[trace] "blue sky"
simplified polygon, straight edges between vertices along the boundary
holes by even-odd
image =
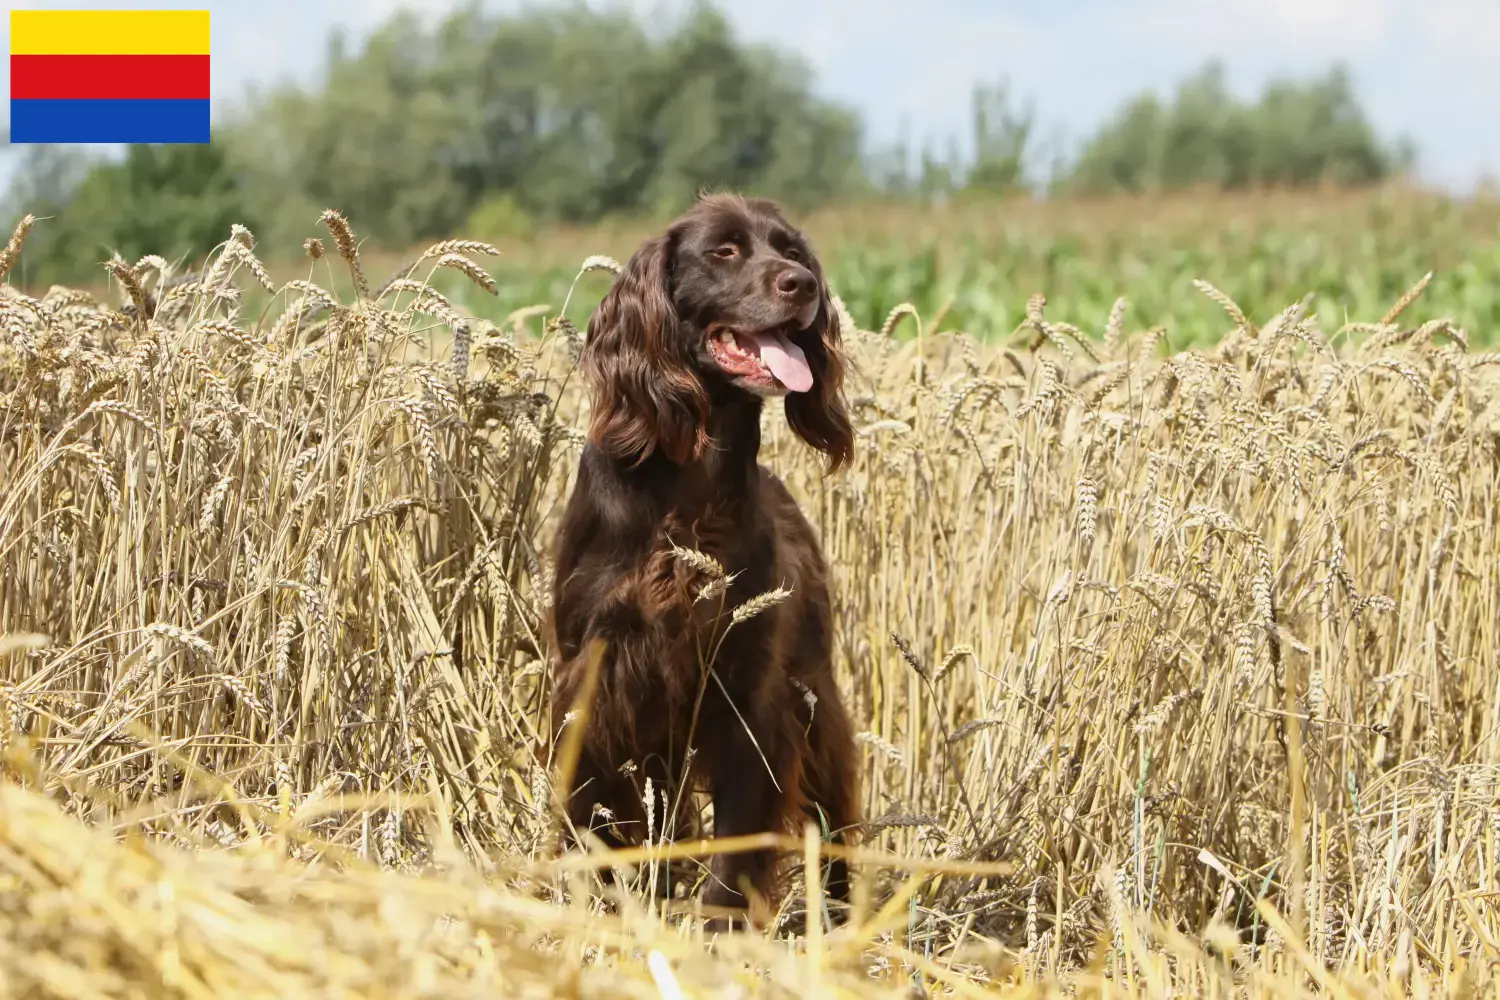
[[[1124,101],[1147,87],[1166,90],[1212,55],[1224,59],[1232,88],[1251,96],[1272,76],[1319,73],[1337,58],[1348,63],[1366,109],[1383,134],[1409,134],[1419,146],[1424,177],[1454,190],[1468,189],[1481,175],[1500,176],[1500,0],[1014,0],[729,0],[724,8],[743,36],[800,50],[816,69],[820,90],[859,108],[876,139],[891,139],[905,121],[914,139],[966,133],[969,91],[974,81],[1007,78],[1016,94],[1034,99],[1043,130],[1075,142]],[[458,5],[457,0],[236,0],[205,4],[212,10],[214,95],[229,97],[251,84],[315,74],[330,28],[340,24],[355,38],[400,7],[437,17]],[[25,8],[142,7],[204,7],[194,2],[35,0]],[[646,16],[672,9],[670,0],[626,0]],[[493,0],[488,6],[514,10],[520,0]],[[0,182],[10,171],[0,162]]]

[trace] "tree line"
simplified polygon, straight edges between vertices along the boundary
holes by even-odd
[[[629,12],[572,7],[501,15],[474,5],[431,25],[408,13],[396,14],[355,50],[334,35],[319,82],[247,94],[221,115],[209,146],[129,146],[122,158],[99,160],[70,148],[25,147],[5,204],[12,219],[27,211],[49,218],[29,237],[22,280],[28,283],[86,280],[113,251],[131,259],[148,252],[199,257],[224,237],[231,222],[243,222],[272,246],[296,245],[323,207],[337,206],[380,243],[397,245],[458,232],[494,238],[554,222],[583,223],[676,211],[703,186],[755,191],[799,208],[871,197],[935,198],[1015,192],[1131,192],[1208,185],[1224,187],[1376,183],[1411,166],[1413,152],[1376,136],[1340,67],[1317,79],[1279,81],[1250,103],[1228,92],[1219,65],[1211,63],[1164,99],[1148,93],[1126,104],[1071,156],[1040,164],[1035,112],[998,83],[974,88],[969,149],[961,154],[907,145],[871,148],[855,111],[817,95],[811,68],[797,56],[738,39],[720,12],[700,5],[667,30],[653,30]]]

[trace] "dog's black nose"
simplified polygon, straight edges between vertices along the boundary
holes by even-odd
[[[793,266],[782,271],[775,279],[775,289],[781,295],[800,303],[810,300],[816,294],[816,280],[808,269],[798,266]]]

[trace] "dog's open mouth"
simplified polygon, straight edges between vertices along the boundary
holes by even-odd
[[[743,331],[716,325],[708,329],[708,349],[715,362],[727,373],[743,377],[753,382],[769,385],[777,383],[794,392],[806,392],[812,388],[813,376],[803,350],[789,338],[793,326],[785,325],[760,331]]]

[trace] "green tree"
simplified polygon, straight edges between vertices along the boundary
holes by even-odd
[[[1013,194],[1030,190],[1037,184],[1031,175],[1037,150],[1034,141],[1036,118],[1034,104],[1017,105],[1007,82],[976,84],[970,95],[970,152],[962,153],[956,137],[950,136],[940,146],[930,141],[914,156],[904,123],[895,143],[873,152],[867,159],[868,182],[888,196],[939,201],[966,194],[985,195]]]
[[[1256,144],[1248,153],[1251,177],[1256,181],[1289,184],[1311,184],[1326,180],[1343,185],[1368,184],[1410,167],[1414,158],[1408,143],[1385,149],[1379,142],[1358,103],[1347,70],[1336,66],[1325,76],[1301,85],[1280,81],[1268,87],[1258,107],[1250,112]]]
[[[501,15],[472,4],[430,29],[412,15],[398,15],[354,54],[333,50],[325,83],[314,89],[285,87],[246,105],[228,132],[259,197],[276,195],[289,224],[305,229],[316,206],[337,205],[373,236],[400,242],[453,233],[479,203],[505,196],[527,216],[540,220],[592,221],[613,214],[662,212],[685,205],[701,187],[751,188],[805,207],[848,192],[861,185],[859,124],[852,112],[814,97],[808,67],[774,50],[740,43],[718,11],[699,5],[664,32],[649,33],[628,13],[580,6]]]
[[[1148,92],[1128,102],[1086,142],[1067,179],[1071,189],[1104,192],[1179,189],[1202,184],[1228,189],[1257,185],[1304,186],[1327,181],[1343,185],[1361,185],[1381,181],[1412,165],[1410,146],[1382,144],[1357,102],[1347,70],[1337,65],[1323,76],[1304,81],[1273,80],[1256,103],[1242,102],[1228,91],[1221,63],[1213,60],[1181,82],[1171,100],[1165,103]]]
[[[1010,193],[1027,187],[1027,158],[1030,153],[1035,124],[1034,107],[1030,104],[1019,110],[1013,106],[1008,85],[1002,84],[976,85],[972,99],[972,123],[974,147],[974,164],[968,173],[966,185],[970,190],[991,193]]]
[[[221,147],[214,144],[156,145],[128,145],[122,161],[103,161],[67,147],[31,147],[24,156],[6,200],[13,217],[28,211],[41,217],[22,254],[21,280],[35,283],[77,281],[100,276],[98,266],[115,252],[132,261],[149,252],[193,261],[227,237],[233,222],[254,226],[255,216],[246,203]]]

